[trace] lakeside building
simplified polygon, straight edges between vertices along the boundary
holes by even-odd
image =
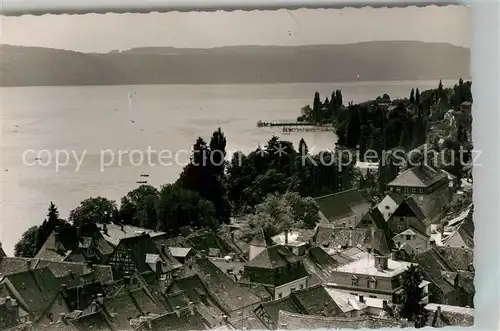
[[[356,228],[358,224],[362,219],[365,214],[370,210],[370,202],[363,196],[362,191],[355,189],[351,189],[315,198],[316,203],[319,205],[320,211],[320,222],[332,224],[337,227],[350,228]]]

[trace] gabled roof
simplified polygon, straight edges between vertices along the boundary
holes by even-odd
[[[250,243],[251,246],[263,247],[267,247],[268,245],[264,232],[262,228],[261,228],[257,230]]]
[[[66,278],[77,278],[83,281],[89,279],[105,283],[113,281],[113,274],[110,266],[104,265],[90,265],[86,263],[82,263],[59,261],[45,260],[33,258],[13,257],[0,258],[0,277],[7,274],[11,274],[19,272],[24,272],[33,269],[49,268],[56,278],[63,280]]]
[[[471,207],[468,214],[465,219],[457,228],[453,233],[444,240],[445,246],[452,236],[460,236],[460,237],[467,247],[473,249],[474,247],[474,234],[475,228],[473,220],[473,208]]]
[[[80,227],[76,227],[72,226],[64,227],[54,230],[35,257],[50,259],[50,256],[55,255],[59,255],[61,259],[67,259],[66,255],[69,250],[74,254],[83,252],[81,251],[92,243],[99,256],[98,259],[105,258],[113,252],[113,248],[104,238],[101,234],[96,224],[90,224]]]
[[[403,172],[387,185],[390,186],[415,187],[427,188],[440,181],[444,179],[447,179],[447,175],[442,172],[442,171],[434,169],[432,167],[425,165],[410,168]]]
[[[99,282],[93,282],[85,284],[71,287],[69,287],[65,290],[61,291],[61,294],[67,305],[70,311],[79,310],[84,310],[97,298],[98,294],[105,295],[105,289],[103,285]]]
[[[2,281],[9,290],[12,297],[17,299],[20,305],[25,308],[28,312],[35,314],[36,318],[40,317],[58,296],[61,283],[52,273],[48,268],[42,268],[9,275],[5,276]]]
[[[423,272],[424,278],[432,283],[444,294],[454,291],[456,289],[442,276],[449,272],[456,272],[456,270],[447,263],[441,256],[436,248],[432,247],[426,251],[415,256],[415,259],[419,266],[419,269]]]
[[[221,306],[226,312],[230,312],[236,310],[241,307],[242,301],[239,297],[244,298],[245,305],[248,305],[260,302],[260,298],[248,290],[248,288],[238,283],[226,273],[221,270],[207,258],[200,258],[193,262],[185,269],[189,270],[188,276],[196,275],[202,282],[198,281],[199,287],[203,287],[202,291],[207,291]],[[181,289],[187,293],[189,297],[195,297],[195,294],[190,295],[195,288],[188,288],[193,285],[182,284],[188,279],[179,279],[174,281]]]
[[[292,253],[289,249],[284,246],[280,245],[273,245],[275,246],[268,247],[259,254],[246,265],[249,267],[268,269],[274,269],[279,267],[283,267],[288,265],[288,263],[292,263],[298,261],[299,257]]]
[[[394,201],[396,205],[399,205],[404,199],[404,197],[400,194],[396,192],[388,192],[387,195],[388,196]]]
[[[444,246],[435,247],[440,256],[452,267],[457,270],[466,271],[471,271],[471,267],[473,267],[474,258],[474,254],[473,249],[469,248],[454,247]]]
[[[188,256],[188,255],[192,250],[191,248],[177,247],[168,247],[171,253],[174,258],[184,258]]]
[[[180,263],[173,258],[160,252],[154,242],[148,234],[122,239],[116,248],[114,254],[118,254],[121,249],[128,250],[131,256],[137,271],[140,273],[150,272],[152,270],[150,263],[156,256],[161,257],[161,260],[166,263],[163,265],[164,271],[175,269],[181,267]]]
[[[342,310],[326,289],[321,285],[316,285],[300,290],[294,291],[290,295],[295,304],[299,308],[298,310],[310,315],[321,315],[334,316],[342,314]]]
[[[361,191],[356,189],[348,190],[327,195],[315,198],[316,203],[319,205],[319,209],[327,219],[331,222],[346,218],[355,215],[355,213],[352,208],[361,205],[369,205],[369,203],[363,195]]]
[[[372,224],[379,229],[385,229],[386,227],[386,222],[383,215],[380,211],[379,208],[375,207],[376,208],[373,208],[367,213],[363,216],[362,220],[363,221],[359,223],[358,227],[360,227],[360,225],[366,221]]]
[[[121,239],[130,237],[139,236],[147,233],[153,238],[159,236],[165,235],[165,232],[160,232],[138,227],[127,225],[106,224],[106,225],[99,224],[98,226],[105,240],[113,246],[117,246]]]
[[[151,330],[154,331],[177,330],[186,330],[195,331],[208,329],[201,316],[195,309],[191,312],[188,308],[184,308],[178,312],[179,316],[174,312],[165,314],[159,317],[155,318],[151,320]]]

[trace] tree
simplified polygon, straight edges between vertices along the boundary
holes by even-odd
[[[185,226],[206,227],[215,227],[217,224],[214,205],[209,201],[201,197],[197,191],[186,189],[177,183],[175,184],[168,184],[162,187],[160,192],[157,207],[158,221],[158,230],[171,232],[175,234],[180,228]]]
[[[422,282],[423,278],[420,272],[415,265],[410,265],[407,269],[402,275],[403,285],[402,304],[401,311],[402,317],[406,318],[411,321],[416,321],[418,317],[424,315],[424,309],[421,303],[421,300],[423,296],[423,289],[419,286]]]
[[[52,232],[58,227],[61,228],[68,227],[71,225],[59,217],[59,212],[57,208],[53,202],[50,202],[48,210],[47,218],[43,221],[41,225],[38,229],[36,244],[36,251],[38,251],[43,245]]]
[[[35,256],[38,251],[37,246],[37,241],[39,226],[33,226],[23,233],[21,238],[16,244],[14,248],[14,256],[19,257],[28,257],[30,258]]]
[[[415,93],[414,89],[412,89],[410,95],[409,101],[411,105],[413,105],[415,101]]]
[[[211,155],[210,159],[212,167],[213,173],[218,176],[223,176],[226,164],[225,160],[226,154],[226,147],[227,141],[225,136],[220,127],[214,132],[211,138],[210,145],[210,151]]]
[[[142,185],[137,188],[129,192],[123,197],[121,199],[121,204],[119,212],[119,219],[125,224],[133,225],[150,229],[155,229],[157,225],[157,219],[155,210],[155,205],[158,199],[158,190],[154,187],[150,185]]]
[[[81,202],[81,204],[70,212],[69,221],[75,226],[81,226],[91,224],[107,224],[118,221],[118,210],[115,201],[113,201],[103,197],[90,197]]]
[[[295,192],[288,192],[284,194],[272,193],[267,195],[262,203],[256,205],[255,212],[246,216],[248,223],[253,231],[263,230],[265,235],[271,237],[280,233],[286,229],[303,227],[312,228],[319,222],[319,208],[312,198],[303,198]]]

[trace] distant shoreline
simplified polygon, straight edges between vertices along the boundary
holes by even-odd
[[[342,81],[343,80],[330,81],[304,81],[282,82],[267,82],[263,83],[259,82],[224,82],[202,83],[150,83],[128,84],[82,84],[72,85],[68,84],[60,85],[4,85],[0,83],[0,88],[38,87],[96,87],[103,86],[101,87],[116,86],[141,86],[184,85],[275,85],[298,84],[335,84],[346,83],[350,84],[361,83],[373,83],[382,82],[387,83],[394,82],[392,83],[418,81],[430,81],[434,80],[438,81],[441,79],[447,81],[458,81],[459,78],[466,80],[472,80],[472,77],[454,77],[449,78],[445,77],[431,77],[427,78],[421,78],[398,80],[387,80],[383,79],[371,80],[348,80]]]

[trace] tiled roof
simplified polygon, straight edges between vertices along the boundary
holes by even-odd
[[[49,268],[55,277],[63,280],[66,278],[77,278],[83,280],[99,281],[105,283],[113,281],[113,276],[111,267],[106,265],[90,265],[86,263],[80,263],[60,261],[46,260],[33,258],[11,257],[0,258],[0,277],[3,275],[27,271],[31,269]]]
[[[42,268],[9,275],[6,276],[2,282],[6,282],[6,286],[10,288],[12,286],[15,291],[11,296],[17,298],[19,301],[20,306],[25,306],[28,312],[34,313],[37,318],[48,308],[58,295],[61,283],[52,273],[48,268]]]
[[[85,331],[89,330],[96,331],[114,331],[111,325],[107,319],[104,313],[100,311],[96,311],[96,312],[79,317],[70,321],[70,323],[80,331]]]
[[[393,181],[388,184],[388,186],[419,187],[425,188],[429,187],[438,182],[444,179],[447,179],[447,175],[440,170],[436,170],[426,165],[411,168],[405,171],[396,177]]]
[[[98,294],[105,295],[105,289],[103,285],[99,282],[92,282],[94,283],[89,283],[72,287],[68,287],[66,290],[61,293],[70,311],[77,310],[83,310],[87,308],[97,298]]]
[[[108,297],[104,299],[104,307],[106,311],[110,316],[113,327],[119,330],[127,330],[129,327],[129,319],[133,318],[137,318],[143,314],[133,301],[129,293],[125,293],[112,297]]]
[[[261,228],[259,229],[258,229],[256,233],[253,237],[249,245],[261,247],[265,247],[267,246],[267,242],[264,233],[264,232]]]
[[[166,234],[163,232],[159,232],[143,228],[127,225],[106,224],[106,230],[104,230],[103,225],[99,224],[98,226],[104,238],[108,242],[113,246],[117,246],[121,239],[142,235],[147,233],[153,238],[157,236],[161,236]]]
[[[290,229],[288,232],[288,243],[302,243],[300,242],[308,243],[313,236],[314,234],[314,230],[308,229]],[[283,232],[271,238],[274,243],[277,244],[281,245],[285,245],[285,232]]]
[[[79,228],[72,226],[66,227],[53,231],[49,237],[35,257],[38,258],[49,258],[52,256],[60,261],[60,259],[55,256],[65,256],[67,252],[78,253],[82,251],[83,246],[87,246],[91,240],[92,241],[99,256],[104,258],[112,253],[113,249],[111,245],[106,241],[95,224],[91,224]]]
[[[296,256],[287,248],[281,245],[277,245],[268,247],[259,254],[246,265],[252,267],[262,268],[269,269],[273,269],[278,267],[282,267],[286,266],[289,262],[293,262],[298,260]]]
[[[404,199],[404,197],[400,194],[396,192],[388,192],[387,196],[388,195],[398,206]]]
[[[431,303],[425,306],[425,309],[430,312],[428,321],[428,325],[433,327],[440,326],[453,326],[468,327],[473,326],[474,322],[474,309],[456,306],[443,305],[439,304]],[[440,307],[440,313],[438,313],[438,307]]]
[[[336,304],[339,308],[339,313],[331,316],[342,316],[341,312],[345,314],[345,313],[350,312],[355,310],[359,311],[367,308],[367,304],[359,301],[358,297],[353,295],[330,288],[325,288],[330,297],[334,300]],[[315,314],[309,314],[312,315],[321,315],[321,313],[317,313]]]
[[[422,272],[424,278],[432,283],[444,294],[454,291],[455,289],[443,276],[443,272],[453,272],[457,271],[454,269],[441,257],[436,248],[431,248],[426,251],[422,253],[415,256],[415,259],[419,266],[419,268]]]
[[[367,254],[365,257],[347,264],[340,266],[336,268],[337,271],[352,274],[358,274],[375,276],[387,278],[391,277],[395,277],[402,274],[412,263],[403,261],[397,261],[390,259],[388,259],[387,269],[380,271],[375,267],[375,259],[371,254]]]
[[[184,258],[189,254],[192,249],[191,248],[177,247],[168,247],[172,255],[175,258],[179,257]]]
[[[352,229],[336,228],[330,225],[318,224],[314,239],[315,243],[324,247],[341,250],[341,249],[345,249],[359,245],[362,247],[373,248],[381,254],[388,254],[390,251],[386,236],[382,230],[374,230],[372,239],[372,230],[368,228]]]
[[[457,270],[470,271],[474,261],[474,253],[472,249],[468,248],[454,247],[444,246],[440,246],[435,248],[440,256],[452,267]]]
[[[191,266],[191,272],[197,274],[204,284],[213,297],[229,312],[233,311],[241,307],[242,301],[240,297],[244,298],[244,305],[256,304],[261,301],[260,298],[251,292],[244,286],[239,284],[222,271],[207,258],[199,258]]]
[[[356,214],[352,208],[361,205],[369,205],[368,201],[364,197],[360,191],[356,189],[348,190],[336,193],[315,198],[316,203],[319,205],[320,210],[327,219],[331,222],[333,222]]]
[[[321,329],[368,329],[400,327],[400,323],[390,319],[385,319],[368,316],[356,318],[324,317],[325,316],[304,315],[281,310],[279,313],[278,326],[280,329],[295,330],[308,329],[306,330]]]
[[[1,241],[0,244],[0,258],[3,257],[7,256],[4,250],[3,249]]]
[[[326,313],[327,316],[334,316],[341,315],[342,311],[335,301],[325,288],[321,285],[316,285],[300,290],[294,291],[291,295],[292,299],[300,308],[299,310],[304,312],[309,315],[323,315]]]
[[[382,230],[386,228],[386,222],[383,215],[377,207],[373,208],[367,213],[363,216],[361,224],[365,221],[372,224],[379,229],[383,229]],[[358,227],[360,226],[359,224]]]
[[[456,235],[460,236],[467,247],[473,249],[474,247],[474,234],[475,228],[473,220],[473,208],[471,208],[467,216],[464,221],[460,224],[456,230]],[[445,239],[445,243],[446,245],[446,241]]]
[[[176,331],[187,330],[194,331],[203,330],[207,329],[207,325],[204,322],[200,314],[195,311],[191,312],[187,307],[179,311],[179,316],[175,313],[168,313],[161,316],[157,318],[151,319],[151,330],[156,331],[174,330]]]
[[[279,325],[278,321],[279,319],[279,312],[282,310],[288,311],[296,313],[305,313],[304,311],[300,311],[299,309],[290,296],[285,298],[263,303],[258,307],[254,311],[259,317],[258,310],[262,308],[271,320],[274,325],[275,330]],[[265,324],[267,321],[260,319]]]
[[[17,322],[18,315],[16,309],[10,309],[7,307],[7,303],[5,299],[4,298],[0,298],[0,328],[5,329],[11,328],[16,326],[20,323]],[[16,300],[11,298],[11,300]]]

